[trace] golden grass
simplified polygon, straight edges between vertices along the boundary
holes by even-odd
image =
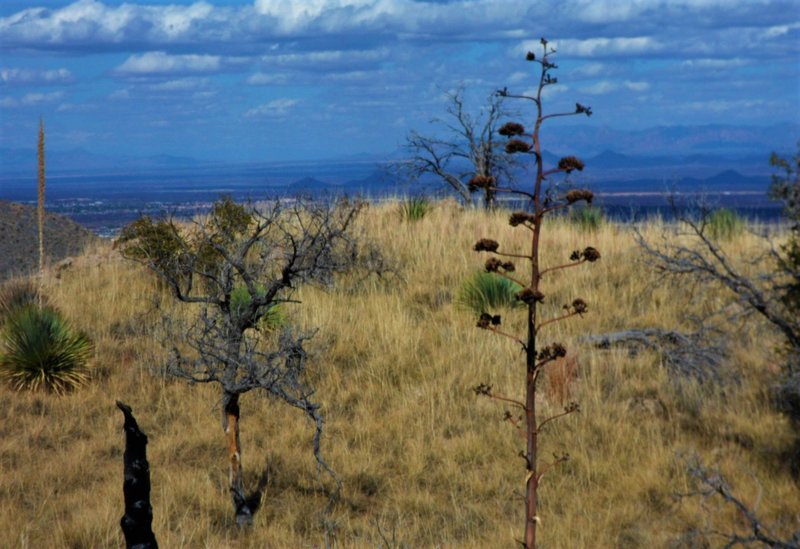
[[[473,394],[470,388],[483,381],[510,396],[521,395],[524,365],[515,343],[474,328],[475,318],[452,302],[459,284],[486,259],[470,250],[477,238],[493,237],[507,249],[524,244],[525,230],[508,228],[504,214],[463,210],[446,201],[416,223],[402,223],[393,206],[372,207],[362,218],[362,227],[400,267],[400,276],[385,283],[371,282],[354,290],[348,279],[334,292],[303,288],[293,319],[301,325],[319,328],[310,372],[327,424],[322,450],[343,481],[343,496],[326,521],[334,525],[330,539],[337,547],[385,547],[384,538],[409,547],[510,547],[521,534],[524,467],[518,455],[523,439],[502,417],[505,408]],[[76,260],[72,269],[47,280],[47,296],[96,341],[92,383],[65,398],[0,389],[0,547],[121,547],[123,418],[113,405],[116,398],[129,403],[148,437],[153,487],[154,529],[162,548],[319,547],[326,541],[322,512],[328,500],[319,489],[310,445],[313,428],[299,412],[252,393],[243,397],[241,430],[246,481],[252,486],[265,471],[269,478],[264,505],[250,531],[236,531],[228,493],[224,442],[219,422],[219,395],[213,386],[194,386],[160,376],[153,334],[161,309],[172,307],[170,299],[155,299],[157,285],[142,268],[122,260],[107,246]],[[687,314],[717,308],[731,297],[722,290],[661,281],[643,262],[629,226],[609,224],[589,234],[565,222],[555,221],[543,231],[544,263],[562,262],[572,249],[593,245],[603,253],[601,262],[558,273],[546,280],[548,315],[577,295],[590,302],[590,314],[545,328],[544,337],[567,344],[572,373],[542,384],[542,414],[560,410],[564,384],[583,412],[550,424],[541,438],[544,457],[566,450],[573,460],[545,476],[541,492],[542,548],[668,546],[690,527],[704,525],[707,517],[697,500],[676,501],[674,495],[689,489],[685,468],[679,456],[696,452],[727,475],[738,494],[780,533],[800,528],[800,493],[779,456],[792,438],[787,421],[769,408],[766,388],[775,372],[777,339],[758,317],[726,328],[733,334],[729,367],[743,376],[741,384],[712,389],[689,384],[676,389],[656,354],[594,349],[577,343],[578,336],[639,327],[690,329]],[[729,249],[755,253],[764,244],[745,232],[733,239]],[[720,530],[741,525],[741,518],[723,508],[713,517]],[[524,323],[514,312],[505,312],[506,328],[520,330]],[[652,413],[634,404],[646,398],[664,405]],[[660,228],[654,223],[644,230],[654,239]]]

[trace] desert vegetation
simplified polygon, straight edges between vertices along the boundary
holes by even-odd
[[[283,304],[286,323],[317,330],[309,351],[304,379],[313,385],[326,422],[324,456],[343,484],[338,501],[329,509],[329,493],[320,487],[311,444],[315,433],[304,416],[268,397],[242,400],[241,443],[246,452],[245,485],[256,486],[264,478],[263,507],[247,530],[238,528],[231,510],[226,449],[219,432],[220,394],[215,385],[186,383],[164,374],[168,356],[163,350],[163,314],[186,318],[187,310],[147,268],[123,259],[108,245],[78,258],[56,278],[54,271],[45,271],[46,298],[95,342],[90,383],[61,397],[0,386],[4,406],[0,410],[0,545],[4,547],[105,547],[122,545],[121,459],[124,442],[115,399],[129,403],[149,440],[154,531],[162,547],[297,547],[330,544],[342,547],[512,546],[519,535],[520,497],[525,482],[516,454],[523,439],[503,419],[503,409],[477,402],[471,390],[477,380],[490,380],[521,399],[518,373],[507,366],[519,360],[519,345],[472,328],[476,314],[458,303],[459,289],[485,262],[469,249],[490,231],[506,246],[523,246],[525,236],[506,224],[509,212],[473,210],[444,200],[416,223],[404,223],[393,204],[368,207],[354,223],[396,260],[396,275],[380,278],[344,273],[333,290],[302,285],[293,296],[303,304]],[[601,262],[553,279],[543,311],[553,313],[572,295],[594,295],[593,313],[575,323],[557,323],[552,332],[570,351],[547,371],[537,399],[542,414],[557,413],[572,399],[581,403],[581,413],[550,424],[539,449],[544,457],[567,450],[572,458],[541,486],[540,542],[548,547],[688,546],[688,540],[723,545],[709,530],[746,534],[749,526],[738,511],[719,498],[685,497],[697,488],[687,460],[693,455],[722,474],[733,494],[752,509],[774,538],[787,539],[798,527],[800,497],[786,457],[796,435],[788,417],[775,409],[771,388],[783,373],[783,339],[762,316],[720,318],[717,326],[726,348],[718,367],[724,381],[708,383],[678,373],[659,346],[599,348],[582,337],[634,329],[695,332],[694,318],[733,303],[735,296],[721,286],[666,279],[648,265],[631,226],[606,221],[590,237],[603,254]],[[773,268],[766,241],[745,229],[725,243],[734,265],[746,275]],[[587,234],[567,218],[555,218],[541,237],[542,260],[556,265],[565,252],[583,246]],[[656,220],[638,227],[643,236],[656,242],[668,224]],[[503,322],[507,329],[523,329],[524,319],[508,313]],[[772,234],[778,246],[788,233]]]

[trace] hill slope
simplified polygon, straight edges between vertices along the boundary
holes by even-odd
[[[38,236],[36,207],[5,201],[0,201],[0,281],[14,275],[30,273],[38,267]],[[95,244],[100,240],[97,235],[66,217],[57,214],[47,213],[45,223],[45,253],[47,263],[51,264],[70,256],[80,255],[90,244]]]

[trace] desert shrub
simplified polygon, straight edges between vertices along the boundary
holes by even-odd
[[[570,211],[569,217],[570,221],[585,231],[595,231],[599,229],[605,221],[605,217],[601,208],[591,205],[585,205],[587,206],[575,208]]]
[[[512,281],[490,272],[478,271],[465,280],[459,288],[456,301],[461,306],[478,314],[497,308],[503,307],[508,308],[521,306],[522,302],[516,298],[516,294],[522,290],[522,286]]]
[[[46,307],[27,306],[18,309],[6,319],[0,335],[0,377],[6,380],[17,390],[45,390],[61,394],[83,385],[88,379],[86,364],[92,355],[93,347],[87,336],[74,330],[57,310]]]
[[[708,217],[708,224],[707,229],[708,233],[712,238],[720,240],[727,240],[741,233],[744,227],[744,221],[735,211],[725,208],[721,208],[713,211]]]
[[[415,196],[403,200],[400,205],[400,213],[403,220],[411,222],[420,220],[423,218],[432,210],[433,206],[429,198],[422,196]]]
[[[36,306],[39,302],[40,297],[38,288],[30,279],[17,279],[8,282],[0,288],[0,324],[25,307]]]

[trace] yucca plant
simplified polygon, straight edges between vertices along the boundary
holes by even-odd
[[[744,228],[744,222],[740,216],[734,211],[726,208],[719,208],[710,213],[707,220],[707,229],[710,236],[715,239],[722,240],[727,240],[741,233]]]
[[[0,289],[0,326],[4,323],[6,319],[11,317],[20,310],[27,307],[35,306],[46,305],[46,301],[35,284],[29,279],[17,279],[5,283]]]
[[[7,318],[0,333],[0,376],[11,384],[16,390],[46,390],[59,395],[83,385],[89,378],[86,365],[92,354],[93,348],[91,341],[84,335],[75,331],[63,317],[54,309],[46,307],[28,306],[18,309]]]
[[[417,221],[423,218],[432,210],[433,206],[430,200],[424,196],[414,196],[401,201],[400,208],[401,217],[406,221]]]
[[[261,330],[269,332],[281,327],[286,323],[286,316],[284,311],[280,304],[271,304],[263,310],[263,314],[257,322],[256,327]],[[231,292],[230,305],[232,313],[237,316],[244,315],[252,302],[252,298],[246,286],[242,285],[237,287]],[[256,284],[256,295],[262,298],[266,293],[266,288],[261,284]]]
[[[570,221],[585,231],[596,231],[601,227],[605,220],[605,219],[602,209],[596,206],[590,205],[585,206],[572,209],[569,216]]]
[[[522,303],[516,298],[516,294],[524,288],[515,282],[502,277],[496,274],[483,271],[478,271],[464,281],[459,289],[456,302],[461,306],[479,315],[485,311],[501,308],[521,307]]]

